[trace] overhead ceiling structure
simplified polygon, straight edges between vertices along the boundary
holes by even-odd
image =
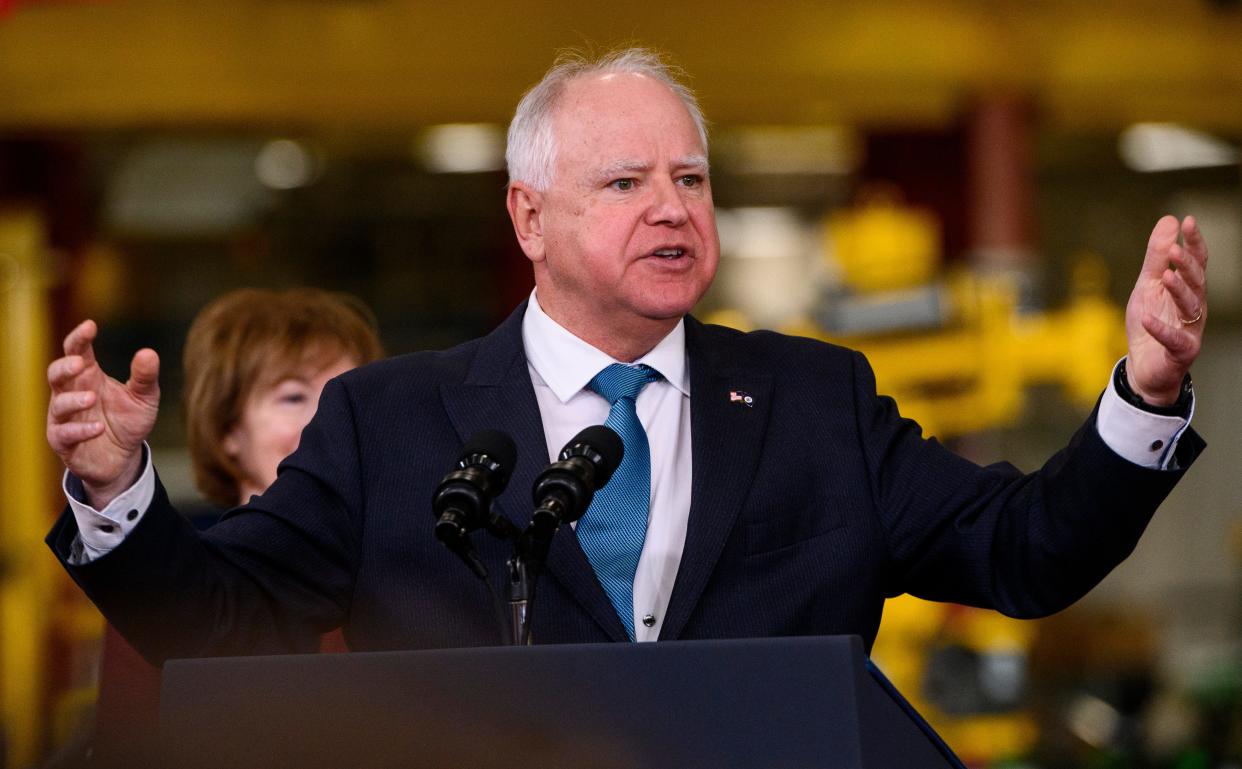
[[[1074,128],[1115,130],[1134,122],[1175,121],[1217,131],[1242,132],[1242,11],[1234,4],[1201,0],[1043,0],[910,0],[888,3],[861,0],[755,3],[751,0],[704,0],[594,4],[575,0],[418,2],[387,0],[216,0],[210,3],[180,3],[164,0],[12,1],[0,20],[0,128],[111,128],[196,125],[295,125],[323,129],[393,128],[461,121],[506,122],[520,93],[537,79],[559,48],[590,43],[602,48],[632,41],[665,50],[688,70],[713,122],[760,124],[944,125],[974,100],[995,91],[1021,93],[1036,105],[1045,124]]]

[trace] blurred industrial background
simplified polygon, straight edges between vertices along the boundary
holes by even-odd
[[[40,543],[61,504],[58,463],[44,442],[45,368],[64,334],[84,316],[99,320],[104,367],[121,374],[138,346],[154,346],[163,356],[164,410],[153,441],[164,483],[181,506],[198,509],[179,417],[181,344],[191,317],[210,299],[234,287],[311,285],[352,292],[374,308],[390,352],[444,347],[485,332],[527,294],[533,282],[504,212],[503,130],[518,99],[564,46],[652,45],[686,68],[711,123],[713,181],[724,251],[719,278],[698,314],[739,327],[767,327],[846,342],[869,352],[882,388],[934,434],[974,460],[1036,468],[1085,418],[1125,345],[1121,314],[1153,224],[1162,213],[1196,214],[1210,243],[1210,331],[1194,376],[1199,398],[1194,421],[1210,448],[1158,514],[1134,555],[1078,606],[1043,622],[1016,622],[976,609],[892,600],[874,657],[971,766],[1242,768],[1242,431],[1236,428],[1242,360],[1242,3],[1219,0],[964,0],[624,3],[350,0],[224,0],[195,4],[150,0],[0,0],[0,499],[0,767],[40,766],[91,723],[102,622]]]

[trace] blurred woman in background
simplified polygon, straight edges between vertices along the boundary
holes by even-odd
[[[328,379],[383,356],[373,315],[365,305],[351,296],[308,288],[278,292],[258,289],[239,289],[214,300],[197,315],[188,333],[183,360],[185,378],[183,408],[195,482],[203,497],[226,510],[262,493],[276,478],[278,463],[297,448],[303,430],[315,413],[321,392]],[[157,723],[160,671],[148,664],[109,624],[104,639],[95,722],[95,760],[120,765],[146,754]],[[338,630],[325,636],[320,649],[337,652],[347,649]]]
[[[203,308],[190,327],[184,352],[185,385],[183,406],[196,485],[208,500],[223,508],[233,507],[264,491],[275,480],[278,463],[296,448],[302,431],[315,412],[321,390],[329,379],[383,355],[376,333],[374,319],[366,306],[349,296],[312,289],[297,289],[279,292],[243,288],[225,295]]]

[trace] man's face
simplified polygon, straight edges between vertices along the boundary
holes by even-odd
[[[667,329],[692,308],[709,286],[718,264],[719,246],[705,151],[692,118],[680,99],[661,82],[641,75],[621,74],[587,77],[567,84],[554,115],[556,158],[551,186],[542,194],[542,253],[532,254],[541,305],[556,321],[594,344],[599,335],[650,336],[653,329]]]

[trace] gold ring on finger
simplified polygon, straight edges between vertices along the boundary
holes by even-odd
[[[1179,319],[1183,325],[1193,325],[1197,323],[1202,319],[1203,310],[1202,305],[1197,311],[1193,318],[1189,319],[1179,317]]]

